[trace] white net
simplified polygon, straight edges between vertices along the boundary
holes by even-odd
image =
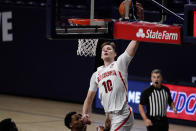
[[[98,41],[98,39],[78,39],[78,46],[77,55],[82,56],[96,56],[96,49]]]

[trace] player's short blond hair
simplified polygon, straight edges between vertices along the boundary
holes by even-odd
[[[109,42],[104,42],[101,46],[101,51],[102,49],[105,45],[109,45],[112,46],[112,47],[116,53],[116,46],[114,42],[111,42],[107,41]]]

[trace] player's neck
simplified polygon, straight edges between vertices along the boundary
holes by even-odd
[[[105,67],[109,66],[112,62],[113,64],[113,59],[112,61],[104,61],[104,67]]]

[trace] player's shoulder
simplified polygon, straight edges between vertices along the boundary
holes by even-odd
[[[103,65],[98,67],[97,66],[97,71],[95,72],[102,70],[104,66]]]
[[[123,60],[125,59],[126,60],[131,60],[133,57],[129,55],[127,51],[126,50],[117,58],[117,61],[124,59]]]
[[[129,56],[129,55],[126,50],[121,54],[120,54],[118,58],[125,57],[125,56]]]

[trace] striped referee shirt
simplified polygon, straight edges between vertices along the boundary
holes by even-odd
[[[145,105],[146,106],[147,114],[148,117],[165,117],[166,115],[167,110],[167,106],[168,104],[171,105],[172,101],[172,100],[169,88],[166,87],[162,85],[161,88],[155,88],[153,85],[149,87],[143,91],[140,99],[140,103],[141,105]]]

